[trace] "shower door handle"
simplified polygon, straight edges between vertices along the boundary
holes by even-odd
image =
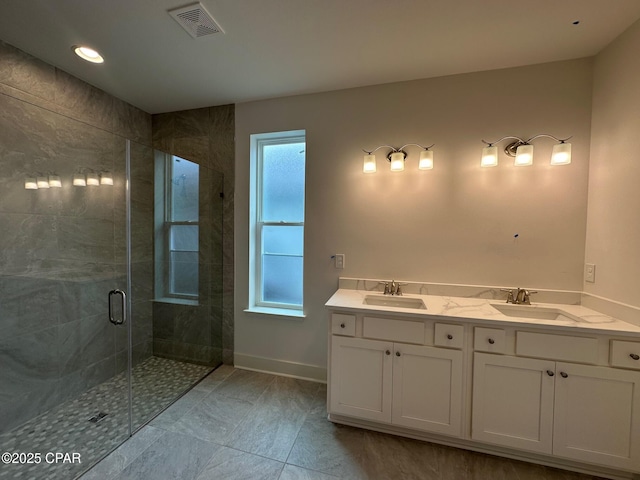
[[[109,320],[112,324],[116,325],[120,325],[126,322],[126,293],[120,289],[110,290],[108,297],[108,304]],[[121,298],[122,316],[121,320],[116,320],[113,315],[112,304],[112,297],[119,294]]]

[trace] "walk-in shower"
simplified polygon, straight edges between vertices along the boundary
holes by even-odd
[[[13,454],[9,462],[0,464],[0,478],[70,479],[76,477],[156,415],[221,362],[222,286],[222,174],[205,167],[161,152],[41,105],[0,93],[0,316],[0,452]],[[45,456],[49,452],[79,454],[80,462],[49,462]]]

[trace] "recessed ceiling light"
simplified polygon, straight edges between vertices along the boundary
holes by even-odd
[[[104,58],[96,51],[88,47],[78,45],[74,45],[72,49],[76,55],[85,60],[94,63],[104,63]]]

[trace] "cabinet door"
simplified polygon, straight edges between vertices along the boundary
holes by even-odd
[[[472,424],[472,439],[535,452],[552,453],[552,435],[555,362],[542,360],[478,353],[474,353],[474,362]]]
[[[390,423],[391,419],[391,391],[392,359],[391,354],[393,347],[393,343],[355,338],[333,336],[331,342],[331,388],[330,411],[334,413],[348,415],[360,418]]]
[[[462,352],[457,350],[400,344],[395,343],[393,354],[393,394],[392,423],[422,430],[457,436],[461,435],[462,375]]]
[[[638,471],[640,467],[640,372],[592,366],[563,363],[558,363],[555,390],[555,409],[553,451],[555,455],[587,462]]]

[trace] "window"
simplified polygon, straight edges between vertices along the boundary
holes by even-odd
[[[199,165],[179,157],[166,154],[158,154],[156,161],[156,204],[162,211],[156,211],[156,297],[189,300],[197,300],[199,283],[198,267],[199,245]]]
[[[303,270],[305,163],[305,131],[251,135],[251,179],[250,300],[250,310],[296,315],[301,315],[303,306]]]

